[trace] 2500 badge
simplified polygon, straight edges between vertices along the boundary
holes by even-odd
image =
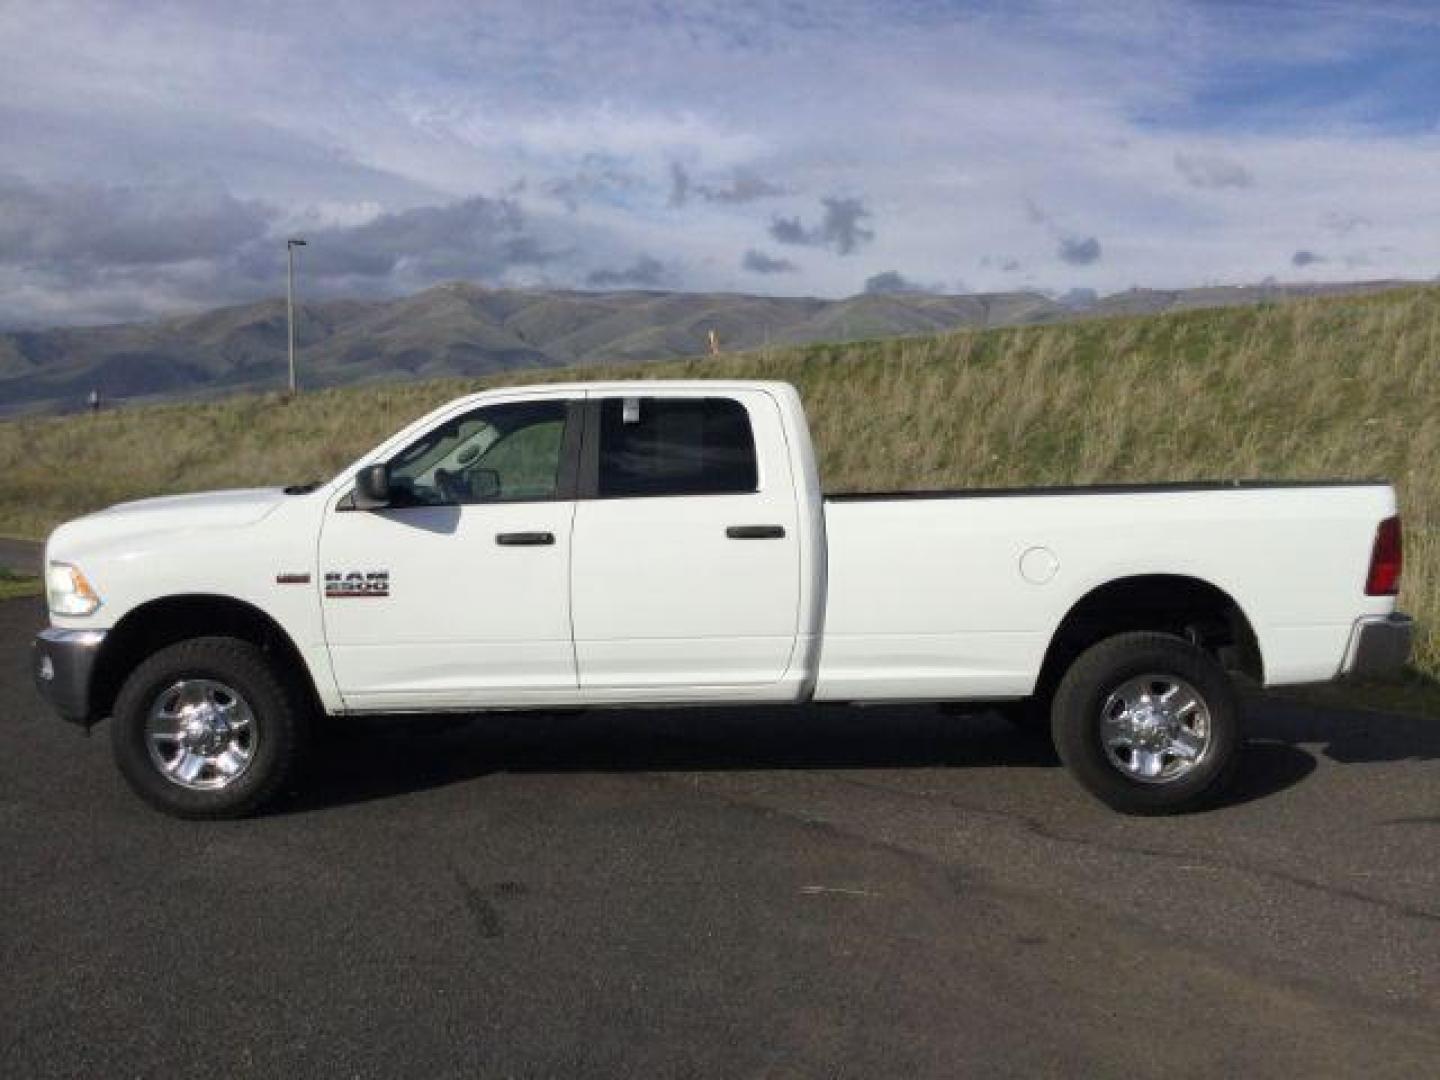
[[[325,598],[358,598],[385,597],[389,595],[389,571],[353,571],[349,572],[325,572]]]

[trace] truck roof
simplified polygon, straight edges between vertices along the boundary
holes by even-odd
[[[468,397],[478,399],[496,395],[520,392],[609,392],[613,391],[642,392],[649,390],[758,390],[795,392],[795,387],[787,382],[776,380],[751,380],[727,378],[700,379],[651,379],[584,381],[509,385],[476,392]]]

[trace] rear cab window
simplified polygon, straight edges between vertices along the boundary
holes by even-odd
[[[618,397],[601,400],[597,489],[598,498],[621,498],[748,493],[758,490],[758,470],[754,436],[747,410],[739,400],[721,397],[692,398]]]

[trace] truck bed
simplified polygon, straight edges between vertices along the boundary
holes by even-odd
[[[918,490],[843,492],[825,492],[827,502],[853,502],[882,500],[992,498],[1025,496],[1112,495],[1154,493],[1217,492],[1221,491],[1360,487],[1385,486],[1389,483],[1382,479],[1245,480],[1209,480],[1139,483],[1109,483],[1103,484]]]
[[[1259,640],[1266,684],[1320,681],[1337,675],[1357,616],[1383,613],[1393,606],[1389,598],[1365,596],[1365,574],[1379,521],[1396,513],[1394,492],[1382,482],[1346,480],[1218,481],[828,495],[824,501],[827,588],[817,698],[830,701],[924,696],[958,701],[1028,695],[1052,635],[1067,613],[1091,592],[1117,580],[1157,576],[1205,583],[1235,601]]]

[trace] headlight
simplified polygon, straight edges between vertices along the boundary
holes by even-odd
[[[79,568],[66,563],[50,562],[47,573],[47,595],[49,609],[53,614],[71,616],[88,616],[100,607],[100,598]]]

